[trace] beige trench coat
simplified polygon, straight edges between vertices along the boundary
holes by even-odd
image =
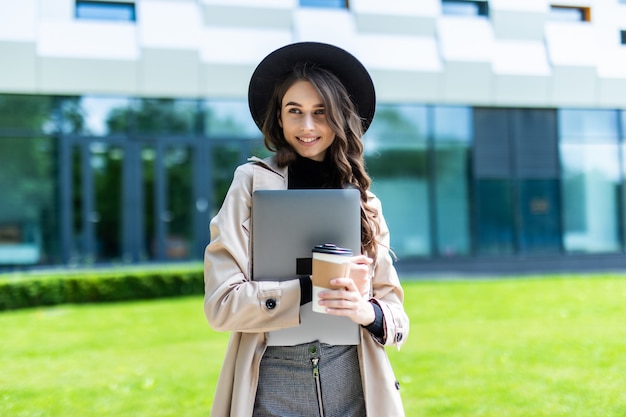
[[[259,373],[259,364],[266,347],[265,332],[299,325],[300,287],[298,279],[282,282],[250,281],[251,242],[250,237],[251,213],[251,194],[258,189],[287,189],[287,171],[276,166],[273,158],[264,159],[251,158],[249,163],[238,167],[222,207],[210,223],[211,241],[205,251],[204,271],[205,287],[204,311],[210,325],[216,331],[232,331],[213,402],[211,417],[248,417],[252,415]],[[406,339],[409,329],[409,320],[403,308],[403,292],[389,253],[385,246],[389,245],[388,229],[383,219],[379,200],[370,192],[369,203],[379,210],[381,228],[378,258],[372,281],[372,299],[382,307],[385,320],[385,339],[382,344],[365,329],[361,328],[361,342],[358,349],[367,417],[399,417],[404,416],[398,385],[383,345],[395,345],[399,348]],[[274,308],[266,308],[266,300],[272,298],[276,300]]]

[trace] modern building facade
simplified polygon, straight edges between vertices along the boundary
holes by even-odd
[[[622,268],[626,263],[626,0],[346,0],[162,0],[92,1],[70,0],[0,1],[0,268],[164,261],[199,260],[209,239],[208,222],[219,208],[235,167],[251,155],[264,155],[261,138],[247,110],[247,83],[257,63],[272,50],[291,42],[309,40],[329,42],[351,51],[368,67],[377,86],[377,114],[365,138],[366,158],[374,189],[383,202],[400,268],[420,272],[528,271]]]

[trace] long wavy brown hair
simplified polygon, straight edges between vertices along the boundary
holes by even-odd
[[[282,167],[288,166],[296,160],[298,154],[288,143],[278,122],[283,98],[289,88],[297,81],[309,81],[322,98],[326,113],[327,122],[335,134],[335,139],[329,148],[325,158],[331,158],[336,171],[340,188],[355,188],[360,191],[361,205],[361,250],[375,260],[378,252],[376,238],[380,230],[377,210],[369,206],[367,194],[371,184],[371,180],[365,169],[363,154],[364,148],[361,140],[363,135],[363,124],[354,104],[341,81],[331,72],[312,64],[305,63],[296,65],[292,71],[276,87],[264,118],[263,129],[265,146],[271,151],[275,152],[278,165]]]

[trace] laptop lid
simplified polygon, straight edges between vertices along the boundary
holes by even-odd
[[[252,208],[252,264],[254,280],[280,280],[293,279],[300,275],[311,275],[311,251],[315,245],[330,243],[351,249],[355,255],[361,253],[360,195],[357,189],[312,189],[310,190],[259,190],[254,192]],[[286,346],[310,342],[316,340],[326,343],[338,345],[354,345],[359,343],[359,326],[347,318],[312,312],[311,302],[301,306],[301,324],[297,327],[268,332],[268,344]]]

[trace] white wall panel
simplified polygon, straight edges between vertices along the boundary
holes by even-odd
[[[427,36],[434,36],[436,28],[436,20],[441,11],[440,0],[422,0],[418,2],[414,0],[394,0],[383,2],[376,0],[351,0],[350,7],[355,17],[356,27],[359,32],[365,32]]]
[[[303,8],[294,10],[294,26],[293,30],[294,36],[294,41],[314,41],[331,43],[350,51],[354,51],[357,47],[355,36],[356,36],[356,28],[353,16],[346,10],[314,8]]]
[[[370,72],[375,83],[378,99],[384,101],[399,102],[414,101],[434,101],[441,98],[441,76],[442,64],[434,37],[430,37],[360,34],[358,38],[358,49],[354,52]]]
[[[75,13],[75,0],[37,0],[40,8],[40,19],[48,21],[53,20],[67,22],[73,20]]]
[[[597,81],[597,98],[596,105],[603,107],[616,107],[622,109],[626,109],[626,78],[603,78],[598,80]]]
[[[492,104],[499,106],[520,106],[524,107],[529,106],[547,107],[551,105],[550,98],[550,94],[551,78],[544,76],[520,75],[500,74],[493,79]]]
[[[596,70],[594,67],[560,66],[553,67],[553,75],[551,83],[550,100],[550,104],[557,107],[582,106],[593,107],[596,103],[596,82],[597,84]]]
[[[492,98],[493,78],[491,68],[491,63],[486,62],[482,63],[478,62],[447,62],[444,73],[442,77],[442,103],[449,103],[485,105],[490,103]]]
[[[265,6],[261,3],[257,3],[249,7],[243,8],[231,3],[219,2],[219,4],[206,4],[203,8],[202,14],[204,22],[207,26],[228,26],[248,28],[262,28],[290,30],[292,25],[292,8],[284,5],[278,4],[273,7]]]
[[[495,37],[503,39],[536,40],[542,40],[544,33],[544,26],[549,10],[549,4],[548,0],[492,0],[489,2],[491,21],[493,22]]]
[[[36,0],[26,0],[18,2],[7,0],[0,0],[0,91],[13,92],[25,92],[29,93],[36,92],[36,37],[38,21],[37,17],[38,9]]]
[[[47,94],[97,94],[138,95],[138,70],[136,61],[108,59],[60,58],[47,57],[40,59],[38,64],[40,70],[38,91]]]
[[[397,103],[401,102],[418,103],[422,102],[431,103],[441,102],[443,96],[442,87],[442,75],[437,72],[424,72],[393,70],[383,70],[371,69],[370,72],[375,85],[378,102],[386,102]]]
[[[137,60],[139,53],[137,45],[137,34],[135,26],[131,23],[80,21],[65,22],[49,21],[44,21],[39,25],[38,42],[38,54],[42,57],[65,57],[91,59]]]
[[[200,3],[207,7],[218,6],[229,6],[241,8],[257,8],[280,9],[294,9],[298,4],[298,0],[199,0]]]
[[[21,41],[35,42],[36,36],[37,26],[38,24],[38,11],[37,2],[34,0],[15,1],[11,0],[0,0],[0,40]]]
[[[596,2],[591,11],[592,24],[597,37],[599,47],[620,47],[620,41],[619,30],[626,30],[626,3],[618,3],[617,0],[614,2]]]
[[[100,92],[112,92],[124,94],[138,94],[137,80],[139,51],[137,47],[135,26],[129,23],[79,22],[45,21],[40,26],[38,46],[38,76],[37,85],[41,92],[50,92],[61,93],[65,91],[74,94]]]
[[[37,59],[36,52],[36,45],[32,42],[12,42],[0,41],[0,55],[2,61],[0,65],[0,92],[21,93],[37,93],[36,74],[36,63]],[[10,57],[10,59],[4,59],[4,57]]]
[[[443,102],[454,103],[485,104],[489,102],[492,92],[492,61],[494,53],[494,41],[493,30],[486,18],[442,17],[438,23],[438,34],[441,54],[444,66],[442,83],[443,89],[442,96]]]
[[[199,54],[197,50],[180,50],[143,49],[139,67],[139,93],[144,96],[169,97],[197,97],[200,93],[200,71]]]
[[[598,52],[597,83],[597,104],[601,106],[608,107],[615,106],[626,110],[626,47],[620,47],[616,48],[606,48]]]
[[[360,34],[358,38],[358,47],[354,52],[367,68],[409,71],[420,71],[437,72],[442,70],[442,63],[437,44],[433,37],[382,35],[366,35]]]
[[[550,22],[546,24],[546,42],[549,60],[552,66],[551,104],[557,106],[593,106],[596,102],[596,80],[597,44],[592,26],[588,23]]]
[[[530,41],[498,40],[494,42],[493,68],[493,102],[498,105],[519,105],[526,106],[531,105],[548,106],[550,97],[549,90],[551,79],[551,68],[547,58],[546,48],[544,42]]]
[[[475,62],[490,62],[493,56],[494,42],[494,36],[493,29],[489,21],[485,18],[463,17],[453,17],[447,16],[439,19],[438,24],[438,39],[440,46],[441,54],[444,62],[452,61]]]
[[[596,53],[598,46],[594,29],[589,23],[549,22],[546,25],[545,38],[550,61],[554,66],[594,66],[596,62]]]
[[[194,2],[150,1],[142,1],[137,4],[137,20],[136,24],[138,32],[140,45],[143,48],[163,48],[172,49],[176,48],[187,49],[197,49],[202,25],[200,17],[199,6]]]
[[[146,1],[137,4],[137,15],[138,41],[141,52],[139,66],[139,91],[142,96],[180,96],[184,97],[197,96],[200,90],[200,81],[199,72],[200,68],[198,47],[201,37],[201,23],[199,5],[195,2]]]
[[[257,64],[270,52],[291,42],[291,32],[275,30],[262,30],[223,28],[208,28],[204,30],[201,37],[200,65],[200,92],[205,96],[246,98],[249,80],[252,73]]]
[[[292,42],[291,32],[272,30],[263,30],[241,29],[226,27],[212,27],[202,31],[200,43],[200,54],[202,62],[219,63],[227,64],[238,63],[249,65],[256,65],[269,53],[278,48]]]
[[[222,98],[230,98],[243,99],[247,98],[249,81],[255,66],[251,64],[249,65],[226,64],[220,63],[207,63],[201,66],[201,92],[205,97]]]

